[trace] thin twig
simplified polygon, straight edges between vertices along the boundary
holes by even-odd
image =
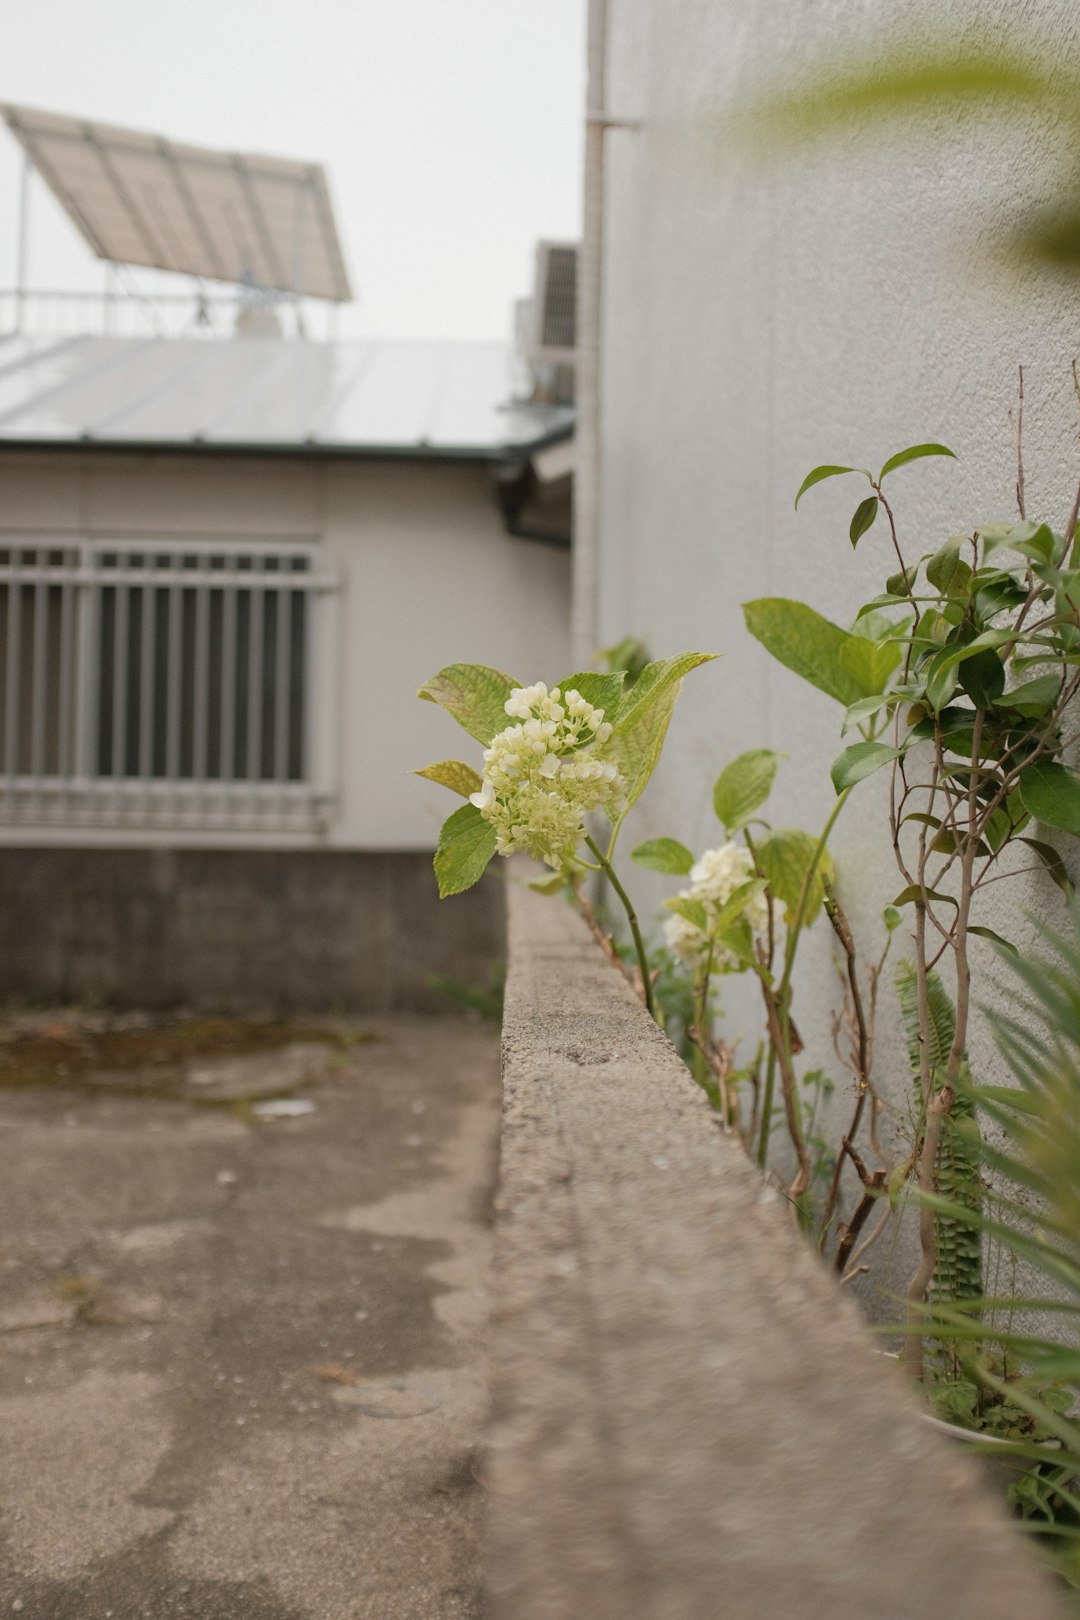
[[[1015,438],[1017,471],[1016,478],[1016,494],[1018,511],[1021,521],[1026,521],[1025,498],[1025,484],[1022,445],[1024,397],[1024,370],[1022,364],[1018,368],[1018,403],[1015,421]]]

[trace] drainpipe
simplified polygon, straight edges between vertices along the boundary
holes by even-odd
[[[603,287],[604,169],[605,132],[611,128],[638,130],[640,121],[608,114],[606,68],[609,0],[588,0],[587,85],[584,164],[584,211],[577,294],[576,419],[576,461],[573,504],[572,639],[575,660],[581,668],[589,668],[601,636],[599,621],[599,581],[601,433],[601,338]]]
[[[576,462],[573,503],[572,638],[575,662],[582,668],[590,667],[598,640],[599,446],[600,387],[599,358],[602,282],[604,122],[608,0],[589,0],[587,46],[587,100],[584,160],[584,212],[577,295],[578,337],[576,368]]]

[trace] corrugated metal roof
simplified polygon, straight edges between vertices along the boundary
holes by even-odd
[[[287,454],[402,455],[493,460],[510,459],[571,434],[574,416],[571,408],[511,402],[516,371],[513,352],[507,345],[378,341],[308,342],[275,338],[195,339],[12,336],[0,341],[0,445],[271,451]]]

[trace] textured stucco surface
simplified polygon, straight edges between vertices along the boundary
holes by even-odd
[[[805,81],[817,61],[853,62],[870,40],[987,37],[1004,49],[1024,44],[1068,64],[1080,59],[1080,12],[1066,0],[952,0],[946,5],[837,0],[796,7],[781,1],[690,0],[674,9],[651,0],[608,0],[607,111],[642,125],[606,133],[599,468],[599,643],[641,633],[659,655],[694,646],[724,655],[687,681],[663,762],[627,837],[674,835],[700,850],[723,837],[711,811],[711,785],[720,767],[746,747],[769,745],[786,753],[769,812],[777,824],[819,827],[834,799],[827,768],[841,747],[839,707],[770,659],[743,627],[741,603],[766,594],[801,598],[844,625],[890,570],[883,529],[870,532],[853,557],[846,527],[864,488],[851,479],[822,484],[793,512],[793,496],[808,469],[825,461],[879,467],[894,450],[926,440],[944,440],[960,457],[901,469],[890,482],[902,536],[915,557],[975,522],[1014,514],[1011,424],[1018,364],[1024,364],[1028,512],[1064,524],[1080,472],[1079,415],[1068,370],[1079,341],[1076,289],[1037,273],[1003,274],[990,261],[1016,211],[1039,201],[1063,174],[1061,133],[1018,118],[990,119],[943,109],[921,130],[855,131],[833,144],[789,155],[772,168],[754,163],[716,114],[771,74]],[[879,910],[900,888],[887,838],[883,776],[859,787],[834,836],[841,890],[866,959],[876,959],[883,939]],[[840,1079],[843,1110],[851,1107],[829,1041],[829,1008],[838,1000],[832,941],[820,924],[801,965],[795,1012],[807,1044],[806,1069],[822,1064]],[[1062,899],[1048,880],[1026,878],[988,890],[980,920],[1029,948],[1029,909],[1060,920]],[[889,995],[878,1041],[879,1070],[904,1111],[909,1080]],[[760,1010],[728,984],[728,1038],[758,1039]],[[976,1031],[970,1052],[976,1073],[990,1077],[990,1041]],[[648,910],[673,884],[638,879]],[[977,944],[975,964],[989,964],[989,947]]]
[[[494,1362],[495,1423],[490,1445],[490,1620],[858,1620],[1046,1620],[1060,1612],[1043,1576],[968,1462],[925,1426],[875,1345],[734,1141],[721,1135],[704,1099],[675,1054],[567,907],[512,889],[509,976],[503,1040],[504,1117],[498,1201]]]

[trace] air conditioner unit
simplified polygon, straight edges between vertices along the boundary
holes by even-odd
[[[536,249],[536,270],[533,296],[530,302],[526,356],[534,365],[573,365],[576,354],[577,269],[579,249],[576,243],[540,241]]]

